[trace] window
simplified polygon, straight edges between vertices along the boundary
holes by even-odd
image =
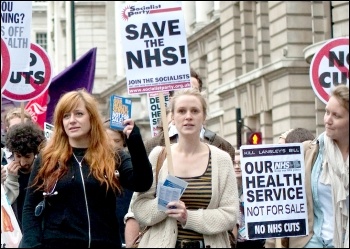
[[[47,51],[47,33],[36,33],[36,43],[41,46],[41,47]]]

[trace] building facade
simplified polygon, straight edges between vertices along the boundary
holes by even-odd
[[[209,116],[205,125],[223,137],[235,147],[239,145],[238,119],[243,124],[242,135],[242,144],[246,144],[246,134],[250,129],[262,132],[263,144],[276,143],[280,134],[292,128],[305,127],[317,135],[324,131],[323,119],[325,104],[317,98],[312,88],[309,77],[310,63],[315,52],[330,39],[340,37],[349,37],[349,3],[344,1],[191,1],[183,1],[182,6],[185,19],[190,65],[202,76],[209,107]],[[109,96],[114,94],[127,96],[127,91],[119,24],[120,7],[126,1],[33,1],[32,39],[45,43],[57,74],[93,47],[97,47],[97,58],[94,88],[93,93],[99,101],[102,118],[108,118]],[[132,117],[141,128],[144,139],[151,138],[146,95],[132,95],[133,104]]]

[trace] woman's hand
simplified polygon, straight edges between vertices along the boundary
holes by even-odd
[[[126,126],[123,131],[127,138],[129,138],[129,136],[132,131],[134,127],[134,123],[135,124],[133,120],[131,119],[125,119],[123,122]]]
[[[185,225],[187,221],[187,210],[184,202],[180,201],[175,202],[174,200],[173,202],[169,202],[167,205],[168,211],[167,209],[166,214],[170,217],[174,218],[179,221],[182,225]]]

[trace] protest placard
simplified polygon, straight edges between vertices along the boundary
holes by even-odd
[[[292,143],[290,144],[245,145],[241,146],[242,184],[243,188],[244,202],[245,226],[247,238],[252,239],[261,239],[286,237],[303,236],[308,234],[308,223],[306,197],[304,183],[305,181],[303,148],[301,143]]]
[[[44,122],[44,131],[45,137],[48,141],[51,137],[54,129],[54,126],[51,124],[46,122]]]
[[[152,137],[154,137],[158,135],[160,131],[159,126],[161,122],[161,110],[159,97],[158,93],[149,93],[147,96],[148,103],[149,109],[149,115]],[[170,97],[169,92],[164,92],[163,94],[166,107],[168,106],[169,98]]]
[[[11,63],[11,71],[16,72],[28,72],[29,70],[30,57],[31,35],[32,11],[32,1],[1,1],[1,39],[5,42],[10,56],[9,57],[10,61],[6,61],[6,63]]]
[[[131,118],[131,111],[132,103],[131,99],[120,96],[114,95],[113,94],[110,98],[110,108],[111,106],[110,113],[110,128],[119,130],[123,130],[125,126],[123,123],[124,120],[127,119]]]
[[[121,6],[121,37],[123,45],[127,84],[129,94],[136,94],[176,90],[191,87],[190,80],[190,67],[189,63],[184,19],[182,10],[181,1],[157,1],[149,2],[145,1],[139,2],[129,2]]]
[[[12,71],[8,82],[3,92],[3,96],[8,99],[19,102],[24,102],[36,99],[46,92],[50,85],[52,76],[52,64],[47,52],[38,44],[32,43],[30,56],[31,60],[29,65],[30,67],[27,72],[18,72]]]

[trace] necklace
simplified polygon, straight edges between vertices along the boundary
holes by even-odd
[[[81,168],[82,166],[82,164],[81,164],[84,159],[85,155],[83,157],[79,163],[79,161],[73,152],[73,155],[75,159]]]

